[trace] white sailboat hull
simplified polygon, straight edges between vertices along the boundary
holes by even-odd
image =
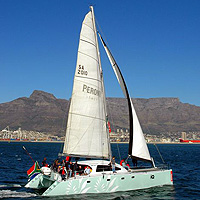
[[[43,194],[43,196],[59,196],[79,194],[100,193],[107,193],[123,191],[128,191],[149,188],[158,186],[169,185],[173,185],[172,170],[164,170],[152,168],[152,170],[137,170],[139,171],[133,170],[130,172],[126,172],[113,174],[112,172],[99,174],[100,175],[86,176],[79,176],[75,178],[74,177],[61,182],[55,181]]]
[[[61,181],[62,179],[60,175],[59,174],[52,171],[50,175],[50,176],[42,174],[42,173],[39,174],[31,180],[25,185],[26,188],[37,189],[41,189],[50,187],[55,181]]]

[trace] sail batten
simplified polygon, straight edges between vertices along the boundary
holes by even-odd
[[[96,48],[96,45],[91,42],[81,39],[80,40],[82,41],[90,44],[95,46]]]
[[[80,53],[93,59],[98,63],[98,59],[97,61],[96,58],[89,56],[91,55],[86,54],[83,52],[79,51],[78,53]]]
[[[93,80],[101,82],[100,80],[92,78],[84,77],[82,77],[77,75],[75,76],[83,79]]]

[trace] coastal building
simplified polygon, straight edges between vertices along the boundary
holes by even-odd
[[[186,140],[187,136],[186,138],[186,132],[182,132],[182,137],[180,137],[184,140]]]

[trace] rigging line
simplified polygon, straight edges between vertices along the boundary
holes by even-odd
[[[111,49],[109,45],[108,40],[107,40],[105,35],[99,23],[98,22],[97,18],[95,16],[96,23],[99,30],[97,31],[100,32],[104,39],[104,41],[105,41],[108,48]]]
[[[66,124],[68,120],[68,114],[70,105],[69,105],[67,109],[66,108],[67,112],[64,112],[64,114],[62,124],[62,131],[63,129],[66,136],[66,130],[67,124]],[[62,149],[64,148],[64,144],[62,143],[61,142],[60,147],[59,153],[61,153]],[[65,124],[65,130],[64,127],[64,122]],[[70,104],[70,102],[68,103]]]
[[[67,152],[67,150],[69,145],[68,144],[70,143],[68,142],[67,141],[67,131],[68,129],[70,133],[71,128],[72,120],[72,115],[69,115],[70,109],[72,108],[73,104],[73,91],[72,93],[70,102],[70,106],[69,109],[67,122],[66,133],[65,141],[64,146],[64,150],[65,148]],[[68,141],[70,140],[70,134],[69,135],[68,133],[69,137]],[[70,116],[70,121],[69,119]]]
[[[121,156],[119,148],[119,142],[117,142],[117,147],[120,160],[121,162]]]
[[[108,100],[107,103],[108,101],[107,106],[108,110],[110,114],[108,118],[110,118],[110,121],[113,126],[111,127],[114,127],[114,122],[112,113],[110,108],[110,104]],[[117,142],[118,155],[121,161],[121,155],[119,149],[119,142]],[[115,133],[116,131],[116,126],[114,129]]]
[[[165,162],[159,150],[157,145],[155,144],[157,143],[153,143],[157,150],[163,163],[165,164]],[[150,134],[151,135],[152,135],[150,130],[149,129],[147,125],[146,127],[147,129]]]
[[[117,142],[117,147],[119,159],[121,160],[121,156],[119,148],[119,142]],[[112,115],[113,114],[109,115],[111,116],[110,119],[111,117],[112,124],[114,124],[113,121],[114,121]],[[108,110],[110,111],[110,104],[108,102],[107,107],[108,105]],[[116,126],[115,128],[115,133],[116,131]],[[110,112],[110,114],[111,113],[113,112]]]
[[[165,162],[158,148],[156,144],[154,143],[155,146],[161,158],[163,163],[165,164]]]
[[[61,143],[60,146],[59,154],[58,155],[63,152],[62,151],[62,150],[64,146],[64,143]]]

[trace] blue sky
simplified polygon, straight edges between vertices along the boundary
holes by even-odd
[[[104,0],[95,1],[91,0],[75,0],[71,1],[61,0],[0,0],[0,103],[8,102],[20,97],[29,97],[33,90],[42,90],[53,94],[58,98],[69,99],[71,95],[78,45],[79,36],[82,20],[89,9],[89,5],[93,3],[97,21],[110,48],[121,69],[127,83],[131,96],[137,98],[174,97],[180,98],[180,101],[200,106],[200,0],[129,0],[131,1],[114,0],[110,1]],[[123,95],[113,73],[108,60],[104,52],[101,51],[106,91],[107,97],[122,97]]]

